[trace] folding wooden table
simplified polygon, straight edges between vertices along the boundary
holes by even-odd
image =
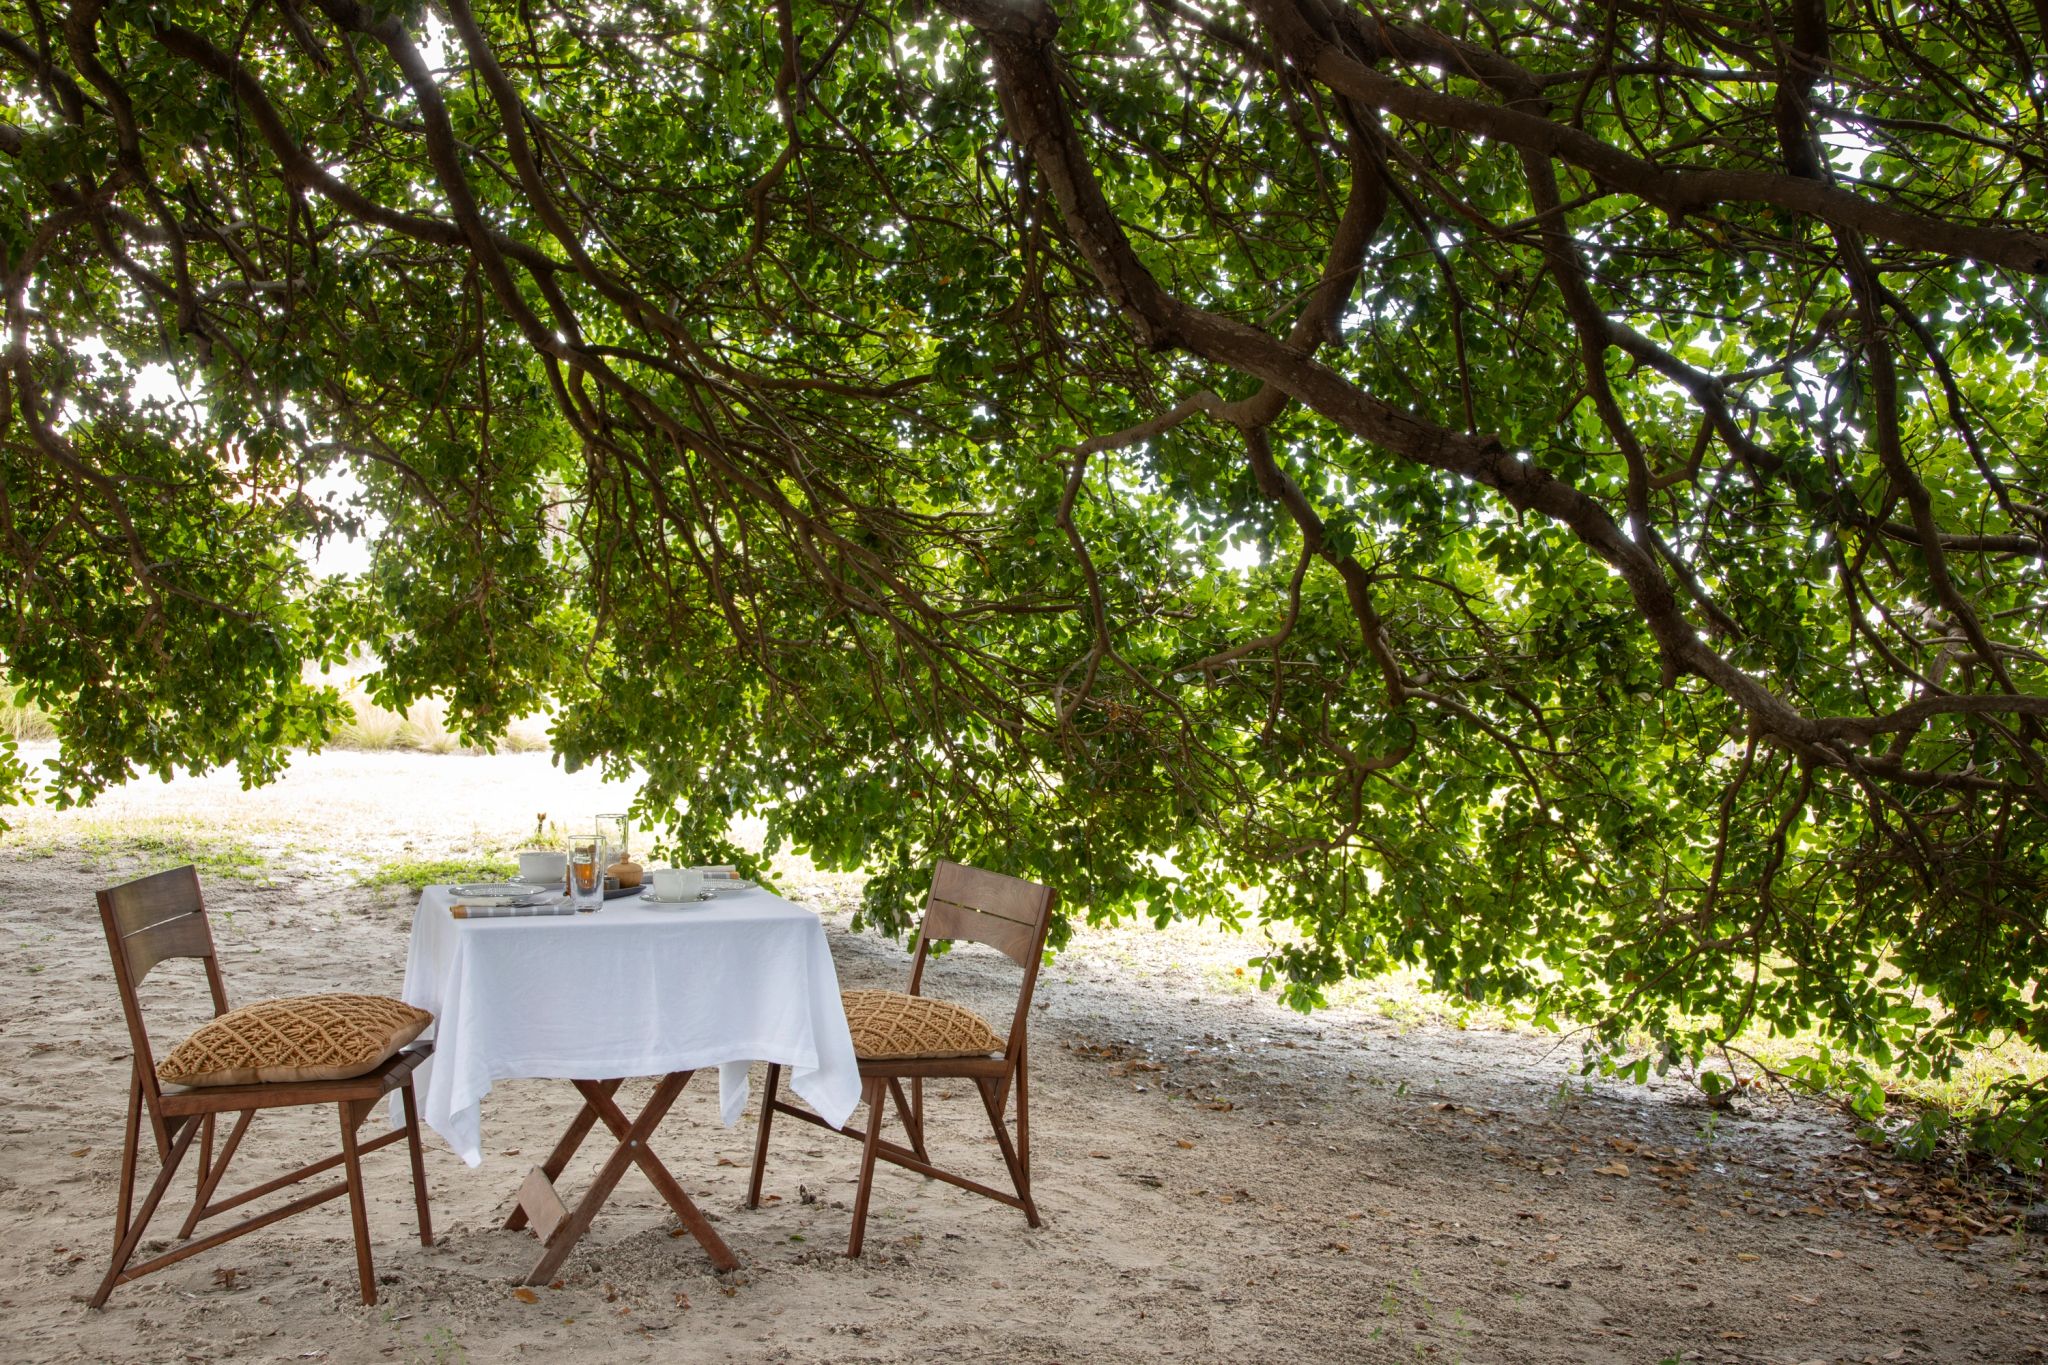
[[[629,1121],[612,1098],[622,1079],[571,1082],[585,1099],[582,1107],[545,1163],[532,1169],[519,1190],[517,1205],[504,1226],[511,1231],[530,1225],[542,1244],[542,1253],[523,1282],[531,1286],[551,1281],[629,1166],[637,1164],[720,1271],[738,1268],[738,1262],[717,1232],[648,1145],[648,1140],[695,1072],[681,1071],[664,1075],[639,1115]],[[567,1207],[554,1184],[600,1118],[618,1142],[575,1208]]]
[[[496,1080],[518,1077],[567,1080],[583,1102],[547,1159],[526,1175],[506,1228],[531,1227],[542,1248],[524,1283],[552,1280],[629,1168],[637,1166],[720,1270],[736,1268],[737,1259],[650,1144],[695,1072],[717,1068],[723,1122],[737,1122],[748,1099],[747,1066],[756,1060],[780,1064],[800,1094],[839,1127],[859,1100],[860,1080],[821,923],[813,912],[756,889],[721,891],[716,900],[673,907],[617,900],[587,915],[455,919],[447,887],[425,891],[416,910],[403,999],[435,1013],[435,1055],[416,1079],[425,1122],[472,1166],[482,1162],[481,1103]],[[593,1180],[571,1205],[557,1186],[571,1160],[601,1125],[614,1142]],[[616,1099],[624,1077],[656,1076],[654,1094],[631,1116]]]

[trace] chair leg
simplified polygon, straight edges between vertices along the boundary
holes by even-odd
[[[876,1077],[867,1081],[864,1087],[864,1097],[868,1115],[858,1189],[847,1256],[856,1259],[861,1254],[882,1125],[884,1120],[884,1099],[886,1084],[884,1078]]]
[[[1041,1226],[1039,1215],[1029,1193],[1029,1179],[1020,1162],[1016,1148],[1012,1142],[1004,1118],[998,1083],[990,1080],[979,1080],[977,1084],[1001,1151],[1019,1199],[1023,1204],[1028,1224],[1035,1228]]]
[[[779,1085],[781,1068],[779,1063],[769,1063],[767,1071],[758,1124],[756,1146],[747,1199],[747,1207],[751,1209],[759,1208],[771,1129]]]
[[[196,1224],[206,1201],[210,1176],[213,1170],[213,1145],[216,1115],[207,1112],[201,1121],[194,1201],[183,1228],[179,1235],[181,1239],[190,1235],[190,1228]]]
[[[117,1247],[126,1240],[133,1203],[133,1193],[137,1168],[143,1088],[139,1070],[133,1070],[124,1137],[124,1144],[114,1242]]]
[[[374,1272],[370,1250],[366,1206],[356,1133],[361,1114],[354,1111],[356,1102],[343,1102],[338,1107],[344,1160],[362,1302],[367,1306],[374,1306],[377,1300]]]
[[[103,1307],[112,1290],[120,1280],[197,1132],[198,1123],[187,1119],[166,1132],[176,1131],[166,1151],[164,1164],[142,1206],[127,1226],[125,1235],[116,1246],[110,1267],[98,1290],[88,1302],[95,1309]]]
[[[419,1127],[416,1096],[413,1084],[409,1080],[401,1090],[410,1163],[415,1196],[418,1231],[421,1246],[433,1246],[433,1237],[429,1201]]]
[[[205,1211],[255,1114],[254,1110],[238,1111],[236,1123],[230,1132],[217,1161],[209,1161],[210,1133],[203,1129],[201,1138],[200,1181],[192,1208],[178,1234],[179,1241],[189,1238],[205,1215]],[[209,1127],[213,1116],[208,1114],[207,1118]]]
[[[899,1079],[891,1077],[887,1083],[913,1151],[920,1160],[930,1161],[925,1149],[920,1114],[921,1104],[914,1104],[906,1098]],[[918,1078],[912,1078],[915,1086]]]
[[[1036,1210],[1030,1194],[1030,1140],[1028,1110],[1028,1063],[1024,1051],[1020,1048],[1016,1072],[1017,1133],[1016,1142],[1022,1179],[1018,1194],[1025,1200],[1031,1215],[1035,1218]]]

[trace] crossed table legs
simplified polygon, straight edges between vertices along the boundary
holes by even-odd
[[[689,1081],[691,1070],[665,1074],[641,1114],[629,1121],[612,1098],[622,1080],[573,1080],[585,1102],[544,1164],[531,1170],[519,1192],[518,1204],[503,1226],[512,1231],[530,1224],[542,1243],[542,1254],[523,1282],[531,1286],[549,1283],[630,1165],[636,1163],[721,1271],[737,1269],[739,1263],[705,1216],[646,1143]],[[566,1206],[553,1184],[599,1120],[619,1141],[574,1209]]]

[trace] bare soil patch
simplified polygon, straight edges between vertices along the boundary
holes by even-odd
[[[1087,932],[1043,977],[1033,1033],[1037,1190],[1048,1225],[1033,1232],[1011,1211],[885,1167],[863,1261],[842,1259],[857,1149],[811,1129],[777,1129],[768,1208],[742,1208],[753,1126],[718,1127],[712,1086],[690,1089],[657,1138],[665,1159],[719,1221],[745,1268],[721,1278],[632,1174],[553,1287],[522,1303],[511,1281],[531,1257],[530,1236],[498,1229],[515,1187],[570,1117],[574,1094],[556,1082],[508,1082],[485,1105],[486,1165],[474,1171],[429,1139],[437,1246],[416,1245],[401,1152],[370,1159],[380,1306],[356,1305],[344,1209],[332,1204],[119,1290],[103,1313],[84,1308],[110,1247],[128,1051],[90,891],[163,861],[119,836],[179,821],[245,842],[253,862],[206,880],[234,999],[331,989],[398,991],[412,898],[356,887],[348,874],[410,841],[423,855],[516,836],[538,814],[623,809],[630,788],[555,773],[544,758],[346,754],[302,760],[279,787],[243,794],[229,777],[131,785],[95,812],[30,812],[0,846],[0,1080],[9,1102],[0,1124],[0,1359],[17,1360],[1108,1361],[2020,1361],[2048,1357],[2042,1257],[2017,1217],[1927,1173],[1874,1161],[1826,1106],[1794,1099],[1714,1118],[1680,1085],[1582,1087],[1554,1038],[1396,1024],[1355,1011],[1300,1017],[1254,991],[1219,992],[1251,944],[1191,927]],[[903,946],[848,932],[850,885],[798,872],[782,889],[820,910],[845,987],[899,985]],[[259,1120],[240,1174],[253,1179],[332,1142],[330,1115]],[[1000,1171],[971,1092],[936,1104],[933,1150]],[[962,999],[995,1002],[1004,990],[997,964],[965,953],[941,964]],[[562,1182],[580,1190],[588,1158]]]

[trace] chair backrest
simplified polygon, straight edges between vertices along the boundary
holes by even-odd
[[[216,1015],[227,1013],[228,1003],[196,870],[190,865],[98,891],[97,902],[110,949],[124,1015],[131,1035],[138,1078],[150,1099],[153,1113],[158,1091],[153,1059],[138,995],[139,984],[156,966],[174,958],[202,959]]]
[[[1057,896],[1051,888],[1017,878],[943,860],[935,866],[933,882],[915,951],[909,993],[918,995],[932,941],[969,941],[995,948],[1025,969],[1006,1051],[1013,1059],[1022,1049],[1028,1012]]]

